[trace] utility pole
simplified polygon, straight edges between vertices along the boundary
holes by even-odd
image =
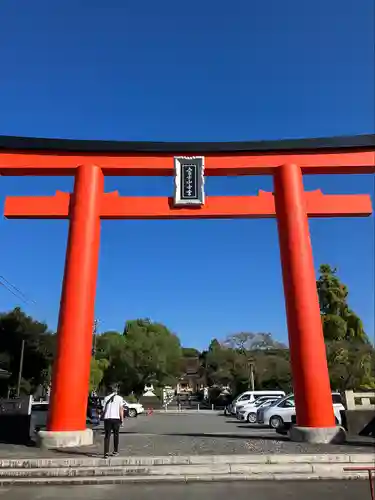
[[[248,360],[249,372],[249,388],[252,392],[253,391],[255,390],[254,371],[254,361],[251,359]]]
[[[21,385],[23,368],[24,358],[25,339],[22,339],[21,348],[20,360],[18,377],[17,388],[17,397],[21,396],[20,395],[20,389]]]
[[[96,350],[96,337],[98,328],[99,320],[97,319],[94,320],[93,329],[93,340],[92,355],[95,356]]]

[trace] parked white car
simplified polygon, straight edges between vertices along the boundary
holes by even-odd
[[[236,415],[237,409],[238,406],[254,402],[259,398],[265,396],[273,397],[274,396],[278,396],[282,397],[286,395],[284,391],[272,391],[264,390],[262,391],[247,391],[241,394],[234,399],[232,403],[228,409],[225,413],[229,412],[233,415]]]
[[[236,416],[239,420],[239,414],[245,409],[249,407],[258,407],[264,402],[272,398],[275,399],[280,399],[284,396],[280,395],[274,396],[267,395],[265,396],[261,396],[256,399],[253,401],[247,401],[239,403],[236,406]]]
[[[241,421],[246,421],[249,423],[255,424],[257,421],[257,413],[258,409],[268,407],[276,401],[282,400],[281,396],[279,397],[275,397],[271,398],[267,397],[264,399],[260,398],[253,403],[245,405],[237,411],[237,419]]]
[[[257,412],[257,423],[260,424],[266,425],[274,429],[280,429],[286,424],[292,424],[292,419],[296,414],[294,395],[293,394],[285,397],[280,400],[275,401],[269,406],[265,408],[260,408]],[[332,403],[337,425],[341,425],[342,421],[340,411],[345,410],[339,393],[332,393]]]
[[[137,417],[140,414],[144,413],[144,408],[142,404],[136,403],[131,403],[124,400],[124,406],[127,410],[128,416],[131,418]]]

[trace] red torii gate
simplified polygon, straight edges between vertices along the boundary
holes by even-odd
[[[54,367],[48,429],[42,436],[47,446],[73,446],[90,443],[93,434],[86,430],[86,408],[88,391],[101,219],[270,218],[277,218],[298,429],[297,439],[329,441],[337,437],[316,286],[313,259],[307,217],[359,217],[372,215],[370,195],[324,195],[320,191],[304,192],[303,174],[375,173],[375,135],[344,138],[232,143],[171,143],[88,141],[0,137],[0,175],[17,176],[25,175],[76,176],[73,194],[58,192],[53,197],[7,197],[5,203],[5,218],[70,219],[70,223],[58,327],[58,346]],[[274,193],[261,192],[256,196],[207,197],[204,206],[184,208],[174,206],[172,197],[121,197],[117,192],[104,194],[104,176],[170,176],[174,174],[174,156],[204,155],[205,175],[219,176],[242,175],[274,175]]]

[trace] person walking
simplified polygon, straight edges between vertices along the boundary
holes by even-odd
[[[124,401],[122,397],[117,394],[117,387],[113,387],[111,393],[104,400],[104,405],[103,414],[105,435],[104,442],[104,459],[109,457],[110,440],[112,432],[113,433],[114,449],[112,456],[118,456],[119,440],[119,433],[124,417]]]

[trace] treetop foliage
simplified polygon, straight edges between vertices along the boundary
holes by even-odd
[[[324,336],[327,341],[340,341],[344,340],[362,343],[369,343],[369,339],[364,330],[363,324],[359,317],[350,308],[348,304],[348,297],[349,293],[347,285],[342,284],[337,274],[337,268],[332,268],[327,264],[322,264],[319,269],[320,275],[317,281],[317,290],[318,294],[323,327]]]

